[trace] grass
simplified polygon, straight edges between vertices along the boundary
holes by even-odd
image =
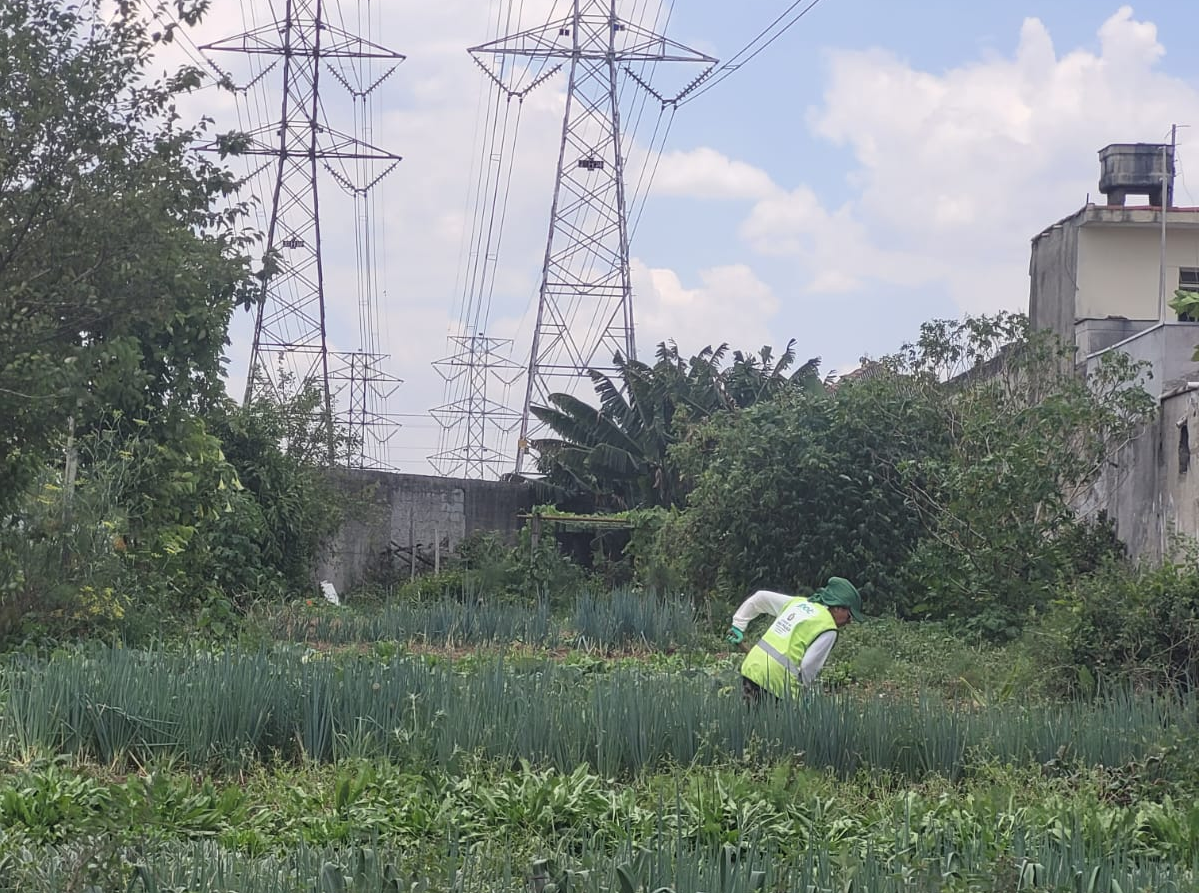
[[[725,656],[724,632],[733,608],[707,605],[700,611],[685,598],[656,599],[621,590],[604,596],[582,594],[566,612],[552,612],[545,601],[521,605],[486,600],[472,604],[448,598],[425,602],[395,602],[367,608],[330,608],[324,605],[296,605],[260,611],[252,619],[253,641],[302,643],[326,649],[370,649],[386,654],[417,648],[457,654],[512,649],[600,654],[638,654],[650,659],[675,651],[686,653],[691,664],[740,661],[738,655]],[[869,688],[900,695],[933,691],[952,698],[975,700],[1055,700],[1068,692],[1074,679],[1058,656],[1061,645],[1051,629],[1033,627],[1021,641],[1000,646],[965,640],[941,622],[914,623],[877,618],[851,627],[839,641],[821,677],[826,688]],[[766,627],[761,618],[751,629],[751,634]]]
[[[697,646],[701,638],[696,612],[688,599],[649,597],[623,589],[602,595],[583,592],[576,600],[574,609],[565,616],[555,616],[544,599],[530,605],[485,601],[469,602],[447,599],[428,602],[392,602],[375,611],[335,610],[320,606],[294,606],[257,618],[258,625],[272,639],[336,646],[386,641],[411,642],[448,647],[471,647],[518,643],[549,648],[568,647],[599,651],[634,648],[655,649]]]
[[[753,754],[768,759],[801,753],[805,763],[849,776],[863,768],[917,779],[930,772],[956,777],[979,757],[1020,763],[1062,761],[1112,766],[1143,758],[1195,732],[1195,704],[1149,694],[1118,693],[1094,702],[953,704],[931,696],[907,700],[842,693],[747,709],[740,701],[733,667],[686,674],[631,666],[579,665],[549,660],[478,659],[470,669],[403,655],[384,660],[352,653],[333,660],[311,652],[228,651],[198,654],[117,650],[11,664],[0,676],[8,697],[0,722],[0,740],[12,757],[67,753],[108,765],[138,765],[166,755],[197,768],[240,767],[264,759],[336,760],[348,756],[382,757],[411,764],[452,767],[469,754],[549,765],[565,771],[583,763],[606,775],[632,775],[667,763],[706,764]]]
[[[430,890],[624,893],[749,890],[1098,893],[1199,888],[1199,821],[1195,702],[1122,691],[1093,701],[1060,698],[1049,632],[1000,650],[963,642],[940,625],[878,621],[849,628],[825,671],[825,692],[779,708],[747,710],[739,699],[736,656],[723,651],[720,623],[702,622],[686,602],[643,602],[619,594],[582,600],[560,617],[539,606],[522,608],[441,602],[368,612],[305,608],[258,617],[259,645],[206,651],[95,649],[40,658],[13,656],[0,671],[0,843],[0,892],[375,893]]]

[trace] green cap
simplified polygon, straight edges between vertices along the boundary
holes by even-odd
[[[848,608],[855,622],[862,622],[866,619],[863,613],[861,597],[854,585],[844,578],[838,577],[830,577],[825,587],[818,590],[811,596],[810,600],[828,607],[843,607]]]

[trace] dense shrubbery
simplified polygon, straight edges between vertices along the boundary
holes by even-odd
[[[582,567],[562,552],[550,532],[533,545],[530,528],[521,529],[513,545],[493,533],[479,533],[466,537],[453,552],[444,556],[444,566],[439,573],[412,576],[407,562],[392,563],[387,555],[372,568],[369,579],[361,594],[369,600],[387,599],[422,602],[452,600],[463,602],[488,601],[492,603],[516,602],[527,606],[543,600],[557,608],[568,606],[581,589],[593,582],[593,577]]]
[[[851,575],[875,613],[901,605],[897,574],[920,535],[919,518],[903,491],[897,466],[930,441],[935,420],[924,407],[913,404],[902,420],[878,412],[879,381],[864,381],[835,393],[793,394],[740,413],[720,416],[698,430],[673,453],[693,487],[686,509],[672,516],[662,530],[659,554],[692,586],[734,597],[760,587],[792,592],[798,586],[816,586],[832,575]]]
[[[123,421],[81,438],[75,443],[79,472],[68,484],[66,469],[48,465],[15,514],[15,522],[0,529],[0,640],[113,633],[135,641],[170,632],[174,623],[197,618],[212,635],[230,632],[237,613],[254,600],[284,597],[308,587],[318,542],[331,531],[339,516],[337,499],[317,466],[282,450],[274,433],[283,408],[257,403],[246,410],[228,405],[214,427],[226,435],[219,439],[196,417],[188,439],[167,446],[127,430]]]
[[[347,498],[340,495],[324,467],[327,447],[324,426],[318,421],[319,390],[311,387],[280,403],[261,399],[244,408],[226,400],[212,416],[212,426],[221,443],[225,459],[236,472],[244,508],[255,520],[251,534],[254,559],[248,566],[264,570],[280,590],[296,594],[311,586],[313,567],[321,546],[335,531],[344,513]],[[264,587],[225,587],[225,591],[242,599],[251,598]]]
[[[307,585],[316,546],[337,517],[312,459],[298,452],[288,410],[231,407],[224,396],[223,353],[234,308],[251,305],[261,287],[247,257],[257,235],[245,228],[247,206],[233,202],[238,184],[233,175],[194,147],[213,136],[181,120],[175,103],[201,81],[192,68],[154,79],[154,55],[178,28],[129,4],[65,6],[49,0],[14,0],[0,9],[0,119],[8,123],[0,151],[0,424],[0,640],[107,632],[150,635],[172,618],[200,618],[215,633],[227,627],[235,607]],[[194,24],[208,4],[180,2],[177,17]]]
[[[796,592],[838,574],[854,578],[873,612],[893,612],[903,617],[953,620],[974,635],[997,639],[1012,638],[1074,579],[1122,550],[1103,520],[1080,519],[1072,508],[1105,464],[1131,438],[1152,411],[1152,401],[1138,384],[1144,370],[1122,355],[1110,355],[1085,378],[1074,372],[1070,351],[1051,332],[1030,330],[1025,316],[1004,314],[925,324],[918,341],[833,388],[783,387],[746,409],[721,408],[683,422],[676,416],[667,455],[675,496],[652,547],[639,546],[637,559],[691,591],[716,592],[733,600],[760,586]]]
[[[1068,634],[1069,653],[1076,664],[1108,679],[1118,675],[1154,685],[1193,687],[1199,683],[1199,566],[1193,553],[1174,562],[1168,561],[1159,567],[1133,568],[1113,562],[1077,583],[1068,600],[1074,619]]]

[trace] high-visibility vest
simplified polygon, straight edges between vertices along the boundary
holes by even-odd
[[[800,596],[788,602],[767,631],[744,659],[741,668],[741,674],[778,697],[799,695],[803,687],[800,668],[805,651],[823,633],[838,629],[828,608]]]

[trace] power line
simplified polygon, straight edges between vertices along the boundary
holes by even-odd
[[[822,0],[808,0],[807,4],[793,18],[772,34],[771,31],[805,0],[796,0],[735,55],[717,68],[699,84],[678,101],[678,105],[684,105],[692,101],[741,68],[772,44],[818,5]],[[765,35],[771,35],[763,42]]]

